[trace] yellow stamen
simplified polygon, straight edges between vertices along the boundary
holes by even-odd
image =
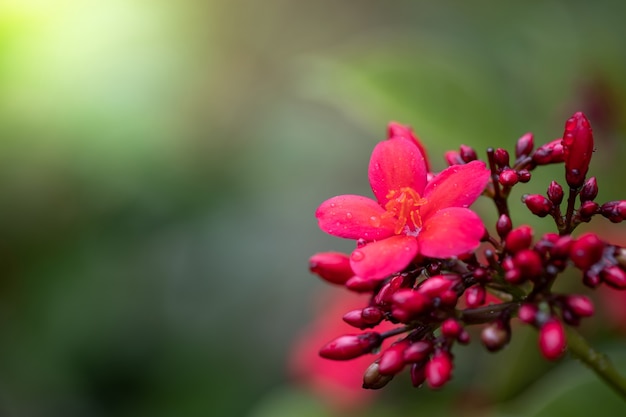
[[[409,187],[404,187],[399,190],[393,190],[388,193],[386,197],[388,201],[385,206],[387,212],[382,216],[387,217],[396,217],[398,221],[393,232],[400,234],[410,221],[408,225],[411,230],[415,230],[422,227],[422,220],[419,211],[419,207],[425,204],[427,200],[423,198],[413,189]]]

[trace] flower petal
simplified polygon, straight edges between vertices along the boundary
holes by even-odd
[[[415,134],[410,126],[401,124],[397,122],[393,121],[388,124],[388,139],[401,138],[407,139],[413,143],[417,146],[424,157],[425,167],[428,173],[430,171],[429,162],[427,153],[424,146],[420,140]]]
[[[444,170],[431,181],[428,183],[422,196],[429,201],[421,208],[420,213],[424,221],[431,214],[441,209],[449,207],[469,207],[481,194],[484,190],[489,180],[490,172],[482,161],[473,161],[464,165],[454,165]]]
[[[370,243],[353,251],[351,258],[351,266],[355,274],[360,277],[366,279],[382,279],[394,273],[399,272],[406,268],[418,253],[418,242],[413,236],[399,235],[375,242]]]
[[[327,233],[339,237],[353,239],[364,239],[368,241],[382,239],[394,234],[396,219],[382,216],[386,211],[375,201],[366,197],[355,195],[340,195],[327,200],[320,205],[315,214],[321,229]]]
[[[446,258],[459,255],[470,252],[477,248],[484,233],[484,226],[479,216],[468,208],[450,207],[438,211],[426,220],[417,238],[419,245],[421,254],[425,256],[437,258]]]
[[[424,157],[416,145],[407,140],[388,140],[379,143],[374,149],[372,153],[369,165],[369,179],[371,187],[379,203],[383,206],[387,203],[387,196],[390,191],[395,190],[399,190],[404,187],[409,187],[421,194],[426,184],[427,171]]]

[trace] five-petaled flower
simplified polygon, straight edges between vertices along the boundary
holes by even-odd
[[[371,156],[369,167],[369,181],[376,200],[356,195],[342,195],[334,197],[321,204],[316,213],[320,228],[331,235],[361,241],[351,255],[351,266],[356,275],[365,279],[381,279],[405,269],[418,255],[434,258],[450,258],[470,252],[477,248],[484,233],[484,226],[479,216],[468,208],[482,193],[490,177],[490,172],[481,161],[473,161],[464,165],[454,165],[444,170],[429,181],[427,163],[418,143],[402,136],[393,136],[388,140],[378,143]]]

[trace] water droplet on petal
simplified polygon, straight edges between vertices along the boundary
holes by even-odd
[[[337,205],[335,203],[331,203],[330,206],[332,208],[333,208]]]
[[[345,216],[346,216],[347,219],[351,219],[353,216],[351,212],[347,212]]]
[[[356,249],[358,250],[353,251],[351,255],[351,260],[355,262],[359,262],[363,260],[365,257],[365,253],[364,255],[363,251]]]
[[[365,246],[367,242],[365,241],[367,240],[360,238],[362,239],[358,239],[356,243],[357,243],[357,247],[360,247],[358,248]],[[366,232],[365,236],[367,237],[368,234]]]
[[[379,227],[381,222],[381,221],[380,217],[376,216],[371,216],[369,220],[371,225],[374,227]]]

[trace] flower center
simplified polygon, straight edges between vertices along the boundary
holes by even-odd
[[[382,216],[387,217],[394,217],[398,219],[394,231],[396,234],[400,234],[407,225],[410,231],[419,231],[422,226],[422,220],[419,211],[419,207],[425,204],[427,200],[423,198],[413,189],[409,187],[404,187],[398,190],[393,190],[388,193],[386,197],[388,201],[385,206],[387,212]]]

